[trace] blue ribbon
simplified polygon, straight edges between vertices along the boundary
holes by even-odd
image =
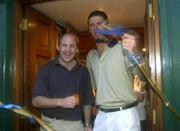
[[[17,109],[23,108],[19,106],[14,104],[0,104],[0,108],[6,109],[10,109],[10,110],[15,108],[19,108]],[[35,122],[34,118],[32,117],[28,117],[29,120],[31,124],[34,124]]]
[[[32,117],[30,117],[28,118],[31,124],[35,124],[36,122],[34,118]]]
[[[133,55],[138,62],[138,64],[142,63],[143,58],[145,54],[143,53],[145,52],[136,54]]]
[[[0,108],[8,109],[21,108],[20,106],[13,104],[0,104]]]
[[[101,29],[97,28],[96,30],[96,34],[97,33],[105,35],[116,36],[122,36],[126,31],[127,33],[127,29],[123,27],[117,26],[119,27],[113,27],[109,29]]]
[[[128,58],[131,62],[132,64],[137,65],[135,64],[140,64],[140,61],[137,60],[136,57],[131,54],[127,49],[123,48],[123,54],[128,57]]]

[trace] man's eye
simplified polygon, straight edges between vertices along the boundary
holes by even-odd
[[[61,47],[66,47],[66,44],[61,44]]]

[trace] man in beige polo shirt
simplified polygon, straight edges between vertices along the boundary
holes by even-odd
[[[96,95],[96,104],[100,109],[96,117],[93,131],[140,131],[140,121],[135,107],[137,104],[137,98],[133,89],[133,80],[131,74],[126,65],[125,60],[125,56],[123,52],[122,44],[115,42],[113,45],[109,44],[109,40],[104,35],[96,33],[96,29],[101,27],[104,24],[108,24],[108,18],[106,14],[102,11],[97,10],[90,13],[88,17],[88,22],[89,30],[94,39],[95,39],[97,48],[92,50],[88,53],[87,60],[87,66],[89,70],[93,86],[96,87],[97,92]]]

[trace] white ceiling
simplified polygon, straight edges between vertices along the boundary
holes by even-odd
[[[61,21],[64,23],[68,22],[72,24],[78,32],[79,31],[86,31],[87,29],[87,17],[88,15],[91,11],[99,9],[105,11],[108,15],[111,24],[116,25],[120,25],[130,27],[143,27],[144,25],[145,5],[146,0],[64,0],[60,1],[56,1],[48,2],[32,5],[32,7],[38,10],[44,14],[57,21]]]

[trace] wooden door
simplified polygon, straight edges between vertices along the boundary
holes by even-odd
[[[26,7],[26,13],[28,21],[28,29],[25,34],[25,57],[24,61],[25,73],[25,77],[24,100],[24,104],[27,105],[28,109],[33,112],[37,114],[38,114],[38,112],[32,105],[32,92],[36,77],[37,73],[41,66],[49,61],[49,60],[54,58],[56,54],[56,53],[57,31],[55,22],[46,16],[45,16],[39,12],[30,7]],[[29,124],[31,123],[26,122],[25,127],[24,127],[26,131],[30,130],[34,131],[40,129],[38,128],[38,124],[32,125]]]

